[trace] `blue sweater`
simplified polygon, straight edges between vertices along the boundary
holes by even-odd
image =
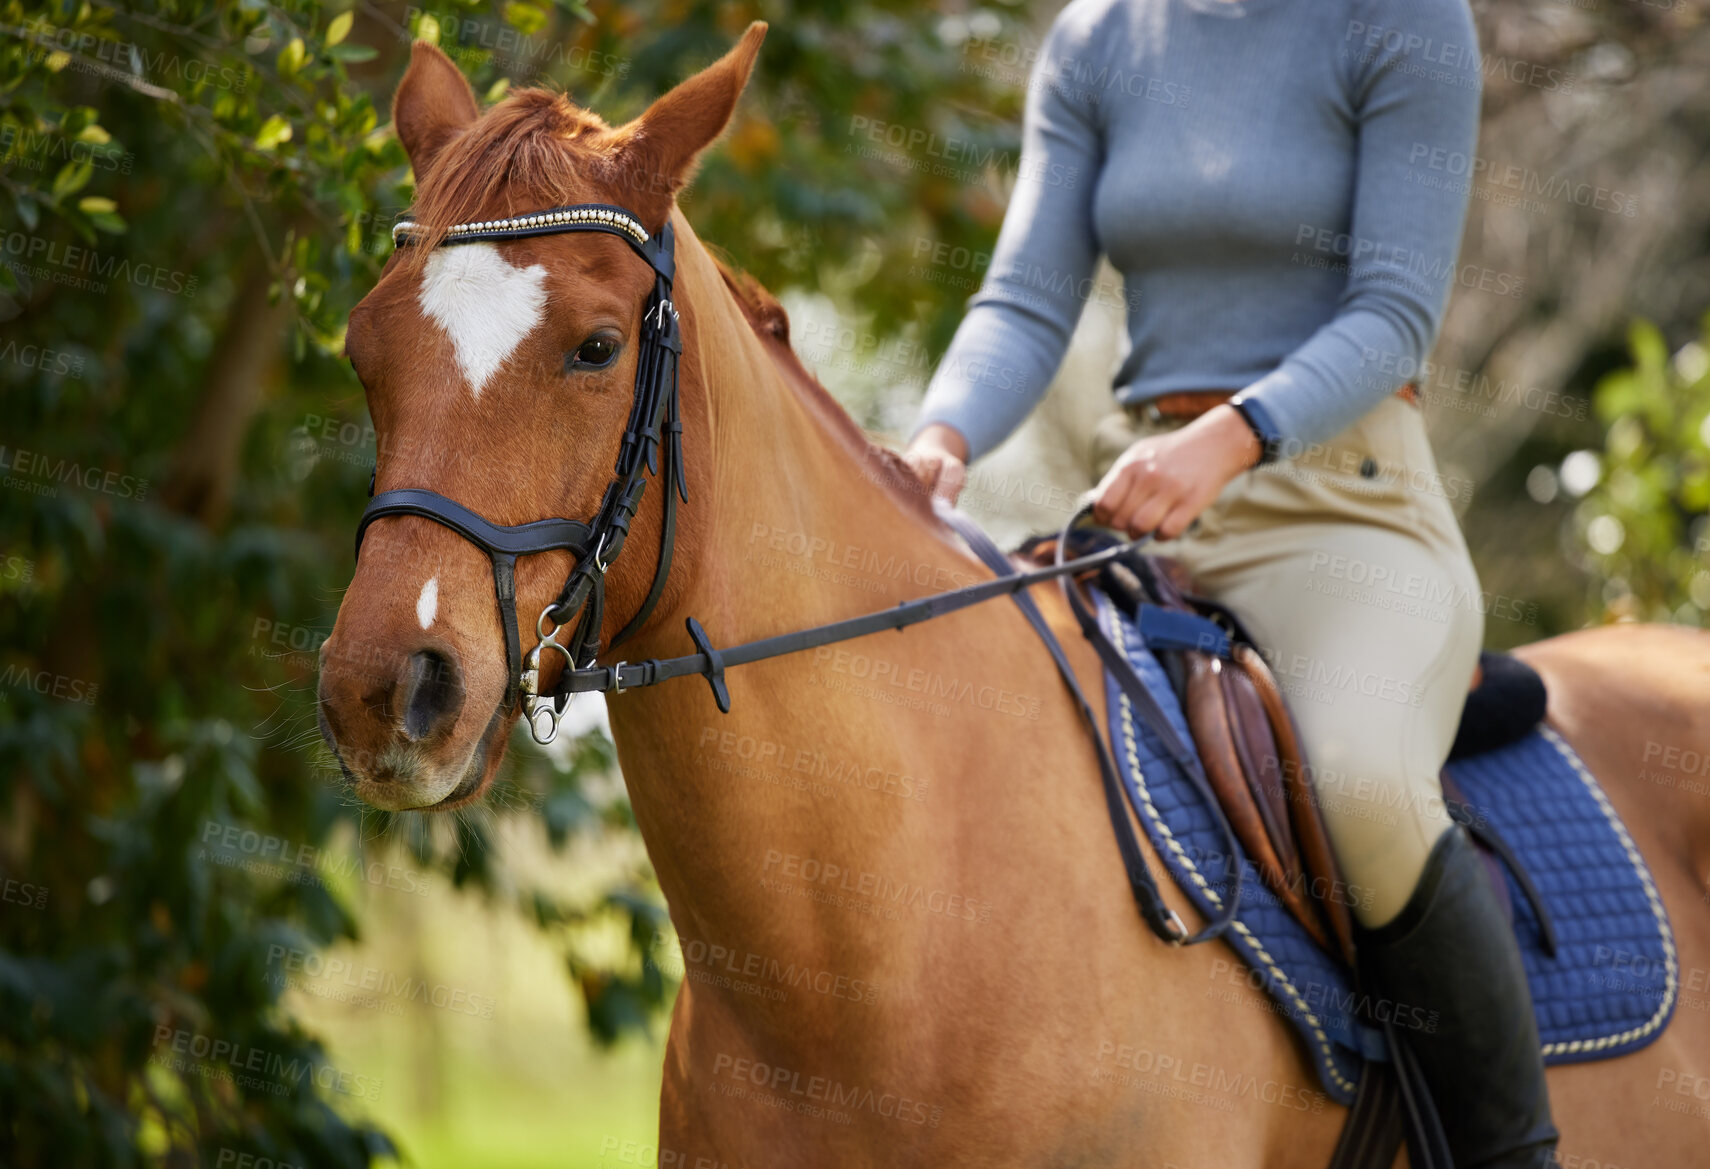
[[[1481,66],[1467,0],[1075,0],[1058,15],[1029,83],[1021,165],[991,266],[928,390],[917,428],[942,421],[964,434],[976,458],[1009,435],[1044,395],[1075,329],[1101,251],[1121,273],[1131,349],[1115,380],[1117,398],[1130,404],[1179,390],[1245,390],[1290,446],[1330,438],[1410,379],[1433,344],[1456,271],[1480,103]]]

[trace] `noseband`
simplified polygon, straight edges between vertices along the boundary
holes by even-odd
[[[682,347],[678,313],[671,300],[674,271],[674,234],[668,221],[658,236],[649,235],[636,217],[621,208],[602,204],[582,204],[498,220],[455,225],[445,232],[440,247],[575,232],[597,232],[619,237],[653,267],[655,285],[643,311],[633,402],[614,469],[595,517],[587,523],[554,517],[514,526],[497,525],[438,492],[416,488],[390,490],[373,497],[362,515],[356,537],[358,556],[368,525],[385,516],[414,515],[441,523],[489,554],[506,642],[507,682],[503,705],[509,712],[520,698],[535,739],[551,743],[570,695],[566,682],[577,668],[591,666],[601,647],[605,576],[622,549],[645,490],[647,473],[665,480],[660,552],[652,586],[639,609],[611,640],[613,647],[634,633],[653,611],[664,591],[672,559],[677,500],[687,501],[681,446],[682,426],[679,415],[678,362]],[[536,620],[539,644],[523,659],[516,610],[516,557],[555,550],[569,551],[577,560],[557,598]],[[558,693],[542,697],[539,680],[542,653],[551,648],[566,658]],[[407,220],[394,226],[393,237],[397,246],[414,245],[424,233],[420,226]],[[576,622],[564,644],[556,640],[560,628]]]

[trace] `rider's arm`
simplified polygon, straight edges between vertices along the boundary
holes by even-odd
[[[952,430],[965,441],[967,458],[975,458],[1001,443],[1044,396],[1074,331],[1099,254],[1091,207],[1102,154],[1095,107],[1084,92],[1053,77],[1061,61],[1087,58],[1094,31],[1059,20],[1047,39],[1029,84],[1021,155],[1014,189],[988,272],[931,383],[915,428],[917,440],[930,440],[935,425]]]
[[[1476,146],[1481,77],[1475,32],[1465,0],[1381,0],[1368,23],[1377,34],[1354,37],[1350,52],[1342,54],[1359,140],[1351,230],[1334,242],[1335,255],[1349,264],[1349,278],[1335,317],[1285,358],[1278,368],[1241,392],[1235,401],[1258,403],[1247,415],[1270,427],[1283,452],[1335,435],[1415,376],[1433,345],[1453,282],[1469,193],[1467,182]],[[1498,296],[1512,278],[1493,272],[1487,282]]]

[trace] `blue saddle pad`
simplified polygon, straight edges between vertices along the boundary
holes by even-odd
[[[1678,989],[1678,961],[1668,918],[1647,866],[1600,786],[1568,744],[1546,726],[1512,745],[1455,763],[1450,769],[1473,811],[1508,842],[1535,886],[1557,932],[1557,956],[1544,953],[1537,921],[1511,874],[1506,878],[1547,1064],[1608,1058],[1645,1046],[1661,1033],[1673,1013]],[[1246,856],[1224,857],[1224,839],[1197,786],[1160,744],[1107,673],[1111,741],[1136,815],[1183,893],[1206,916],[1220,910],[1233,889],[1234,864],[1243,875],[1240,910],[1224,936],[1252,969],[1251,984],[1262,985],[1304,1039],[1326,1092],[1340,1103],[1351,1102],[1363,1060],[1388,1058],[1382,1034],[1365,1024],[1346,968],[1323,952],[1267,888]],[[1100,621],[1113,643],[1121,646],[1184,743],[1193,742],[1174,690],[1134,625],[1109,599],[1095,593]],[[1398,1018],[1398,1026],[1430,1025]]]

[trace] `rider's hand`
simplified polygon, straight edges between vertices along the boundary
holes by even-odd
[[[935,497],[954,504],[966,481],[967,441],[960,432],[944,424],[934,423],[923,429],[910,444],[902,456],[915,474]]]
[[[1152,532],[1165,541],[1179,536],[1240,472],[1256,464],[1263,448],[1239,411],[1224,403],[1178,430],[1138,440],[1119,457],[1095,490],[1093,512],[1100,524],[1138,537]]]

